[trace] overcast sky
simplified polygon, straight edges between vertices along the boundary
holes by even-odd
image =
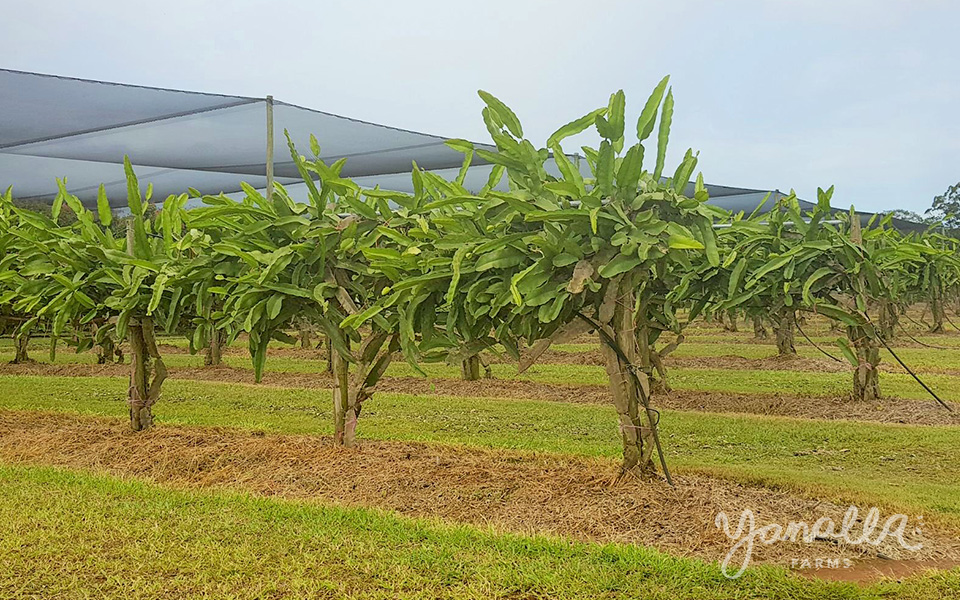
[[[2,3],[0,67],[128,83],[253,96],[272,94],[278,99],[347,116],[440,135],[487,141],[477,89],[492,91],[518,113],[528,136],[540,145],[556,127],[606,103],[610,92],[624,88],[633,122],[648,93],[662,76],[670,73],[676,102],[668,165],[671,169],[688,146],[698,150],[706,182],[797,192],[813,200],[817,187],[836,184],[835,206],[854,204],[861,210],[926,209],[934,196],[960,180],[960,56],[956,36],[960,3],[931,0],[638,1],[490,0],[476,2],[436,1],[248,1],[162,0],[158,2],[34,0]]]

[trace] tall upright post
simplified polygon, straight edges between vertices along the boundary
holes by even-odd
[[[133,219],[140,215],[132,216],[126,221],[126,234],[127,254],[132,257],[135,256],[134,246],[135,240],[135,231]]]
[[[266,137],[267,142],[266,153],[266,196],[268,202],[272,202],[273,197],[274,179],[274,130],[273,107],[273,98],[271,94],[266,97],[266,124],[267,128]]]

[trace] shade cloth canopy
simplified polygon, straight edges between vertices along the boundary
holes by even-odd
[[[96,202],[98,187],[103,183],[112,207],[126,207],[126,184],[122,166],[124,155],[129,156],[144,187],[152,183],[155,201],[193,188],[204,194],[237,193],[243,181],[259,189],[266,188],[266,99],[175,90],[0,69],[0,191],[12,185],[16,199],[50,201],[57,195],[57,178],[66,178],[68,190],[90,206]],[[289,153],[283,131],[287,130],[300,152],[306,155],[311,133],[319,139],[322,158],[329,163],[347,157],[342,175],[355,179],[360,186],[412,192],[410,173],[414,164],[452,179],[462,163],[463,155],[445,145],[446,138],[348,118],[274,100],[274,180],[288,187],[292,195],[306,197],[304,186]],[[769,210],[784,196],[781,192],[707,184],[711,203],[733,212],[751,212],[770,195],[761,212]],[[474,192],[485,186],[492,167],[476,157],[463,185]],[[921,226],[897,219],[896,226],[909,230]],[[586,161],[577,160],[585,176],[591,175]],[[548,171],[558,175],[555,165],[547,164]],[[801,201],[802,209],[812,208],[812,203]],[[692,196],[693,186],[689,183],[686,193]]]
[[[184,192],[189,186],[207,194],[238,191],[241,180],[259,188],[266,186],[266,99],[203,93],[110,83],[0,69],[0,186],[13,185],[16,198],[50,200],[57,194],[56,177],[67,177],[67,189],[86,203],[95,202],[98,186],[103,183],[113,206],[125,205],[125,182],[121,165],[127,154],[144,183],[153,183],[155,198]],[[444,145],[446,138],[366,122],[276,101],[274,105],[274,169],[276,181],[285,184],[301,181],[282,134],[287,129],[301,153],[308,153],[310,133],[320,140],[323,159],[329,163],[345,157],[344,177],[365,177],[410,173],[413,161],[426,170],[460,167],[464,155]]]

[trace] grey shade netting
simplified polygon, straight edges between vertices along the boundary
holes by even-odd
[[[95,203],[99,185],[103,183],[112,206],[126,206],[126,185],[122,167],[123,156],[128,154],[143,185],[153,184],[155,201],[194,188],[204,194],[237,193],[241,180],[261,190],[266,186],[266,99],[254,98],[120,84],[0,69],[0,190],[13,186],[15,198],[51,201],[57,193],[56,178],[66,178],[68,190],[87,204]],[[412,192],[410,173],[414,161],[421,167],[452,179],[462,163],[463,155],[445,145],[445,138],[366,122],[276,101],[274,105],[274,169],[276,182],[286,185],[293,196],[305,198],[304,186],[290,157],[283,131],[287,129],[301,154],[308,154],[310,133],[318,137],[323,159],[329,163],[344,157],[348,159],[342,173],[362,186]],[[712,203],[733,212],[751,212],[767,197],[768,191],[707,184]],[[492,166],[476,158],[464,185],[475,192],[485,185]],[[783,194],[774,190],[762,210],[769,210]],[[580,169],[589,177],[587,161],[580,161]],[[898,221],[899,226],[910,229],[911,223]],[[555,166],[549,163],[548,170],[557,173]],[[804,209],[813,206],[801,200]],[[692,195],[692,184],[685,190]]]
[[[98,185],[104,183],[112,205],[125,205],[125,186],[122,165],[123,155],[129,156],[144,184],[152,182],[156,199],[183,192],[190,186],[208,194],[238,191],[241,180],[260,188],[266,185],[266,100],[259,99],[115,84],[0,69],[0,186],[13,185],[16,198],[51,200],[57,192],[56,177],[67,177],[67,189],[87,203],[95,202]],[[343,173],[347,177],[366,177],[410,172],[414,160],[424,169],[458,168],[464,156],[444,144],[445,138],[379,125],[277,102],[274,106],[274,169],[277,182],[294,183],[300,179],[288,151],[283,132],[286,128],[301,153],[308,153],[310,133],[319,137],[323,159],[330,162],[348,157]]]

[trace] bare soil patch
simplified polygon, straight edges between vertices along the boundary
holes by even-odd
[[[844,396],[822,397],[809,397],[784,394],[742,394],[717,392],[675,391],[670,393],[658,395],[655,402],[668,409],[724,413],[745,413],[749,414],[832,420],[845,420],[918,425],[960,425],[960,413],[947,411],[932,401],[905,400],[894,398],[885,398],[875,403],[855,402]]]
[[[821,359],[796,356],[780,357],[776,356],[757,359],[753,359],[732,355],[712,357],[668,357],[666,364],[669,369],[670,366],[701,369],[750,370],[803,371],[803,372],[824,373],[852,372],[850,364],[833,361],[828,358]]]
[[[284,347],[270,347],[268,352],[270,357],[277,357],[303,359],[322,361],[326,361],[326,351],[323,349],[293,347],[286,346]],[[158,348],[162,355],[177,355],[190,354],[189,349],[178,345],[159,343]],[[223,347],[221,351],[222,356],[232,356],[243,357],[249,359],[250,355],[247,347],[237,346]]]
[[[953,569],[958,566],[958,561],[951,559],[929,560],[896,560],[875,558],[853,562],[848,565],[841,563],[839,567],[823,566],[817,567],[815,561],[808,564],[791,562],[791,568],[797,573],[805,577],[834,581],[849,582],[864,584],[883,579],[889,579],[900,581],[908,577],[932,571]],[[819,564],[824,565],[830,564],[822,558]]]
[[[824,355],[813,357],[789,356],[785,357],[773,356],[762,358],[748,358],[737,355],[723,355],[721,356],[668,356],[664,362],[666,368],[712,369],[796,371],[818,373],[852,373],[852,367],[844,360],[833,360]],[[537,364],[561,364],[603,366],[603,359],[600,350],[591,349],[580,352],[567,352],[548,350],[538,358]],[[895,373],[908,373],[901,366],[884,354],[879,369],[884,372]],[[960,376],[960,371],[954,368],[926,366],[922,368],[913,368],[920,373],[931,373]],[[492,355],[486,358],[490,362],[497,363],[516,364],[510,357]],[[832,353],[839,358],[839,350]]]
[[[942,344],[942,347],[936,349],[960,350],[960,346],[951,344],[951,340],[956,339],[956,332],[952,331],[946,333],[934,334],[926,332],[912,332],[910,336],[944,340],[940,342],[925,342],[898,334],[890,345],[895,351],[900,348],[931,348]],[[776,342],[772,337],[765,339],[755,339],[752,334],[732,333],[718,330],[693,332],[701,337],[691,339],[691,343],[713,343],[703,338],[715,338],[718,343],[775,346]],[[805,329],[806,333],[817,341],[819,345],[832,352],[835,347],[828,341],[818,341],[823,338],[833,338],[844,337],[844,332],[831,332],[826,330],[812,331]],[[812,347],[801,335],[797,334],[795,341],[797,346]],[[591,340],[584,339],[583,343]]]
[[[159,426],[145,433],[132,433],[123,420],[30,412],[0,412],[0,460],[9,463],[47,465],[99,471],[187,488],[231,488],[264,495],[384,509],[415,517],[431,517],[527,534],[554,534],[587,541],[641,544],[679,555],[714,561],[725,555],[733,544],[714,524],[718,512],[727,512],[735,524],[744,508],[754,511],[758,526],[829,517],[839,524],[846,507],[797,496],[785,491],[748,486],[715,477],[682,474],[673,489],[661,481],[630,479],[612,484],[618,466],[612,461],[558,455],[486,450],[407,442],[364,442],[357,448],[346,450],[333,447],[328,437],[275,435],[226,429]],[[907,531],[907,541],[924,545],[919,552],[906,551],[893,542],[861,547],[816,540],[810,544],[785,542],[756,548],[753,562],[789,565],[790,559],[826,557],[857,561],[878,559],[935,561],[939,564],[960,564],[960,534],[946,525],[926,524],[922,531]]]
[[[666,368],[679,367],[701,369],[770,370],[782,370],[826,373],[851,371],[850,364],[833,361],[828,358],[784,357],[772,357],[757,359],[752,359],[734,355],[726,355],[712,357],[668,356],[664,361]],[[579,352],[566,352],[547,350],[537,359],[537,364],[562,364],[604,366],[602,353],[598,349]],[[512,364],[516,362],[508,357],[499,357],[491,356],[489,361]],[[881,368],[888,367],[892,370],[903,371],[898,365],[888,365],[882,364]]]
[[[780,416],[815,419],[845,420],[922,425],[960,425],[960,411],[948,412],[932,402],[886,398],[875,404],[854,402],[845,397],[812,397],[783,394],[750,394],[676,390],[666,393],[657,393],[653,399],[655,407],[676,410]],[[593,404],[610,404],[611,400],[607,386],[554,384],[492,378],[475,381],[412,377],[385,377],[377,385],[378,392],[426,395],[539,400]],[[94,376],[107,377],[125,377],[129,375],[129,365],[51,364],[35,363],[18,365],[0,365],[0,374],[78,377]],[[255,385],[253,371],[221,365],[217,367],[170,368],[170,378],[174,379]],[[326,374],[266,372],[260,385],[286,388],[331,389],[333,380]]]

